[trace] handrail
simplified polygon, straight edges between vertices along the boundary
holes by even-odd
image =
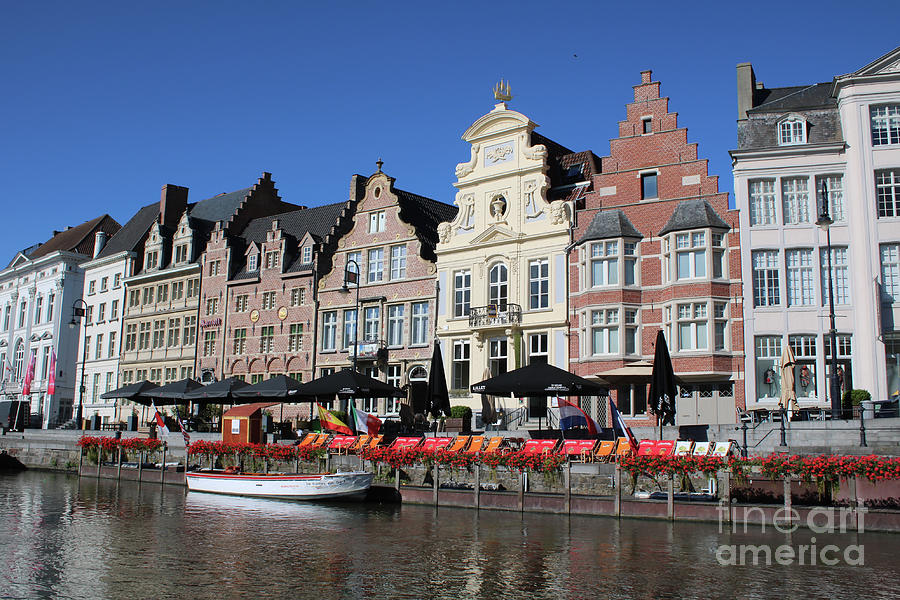
[[[469,311],[469,323],[470,327],[475,327],[495,325],[500,325],[517,324],[521,323],[522,307],[517,304],[507,303],[503,309],[498,305],[494,304],[481,307],[471,307]]]

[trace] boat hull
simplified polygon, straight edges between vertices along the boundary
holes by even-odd
[[[203,492],[244,496],[284,499],[317,500],[362,498],[371,486],[374,475],[370,473],[356,472],[329,474],[299,475],[270,474],[228,474],[221,472],[188,472],[186,478],[189,490]]]

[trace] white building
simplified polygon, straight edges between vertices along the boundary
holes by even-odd
[[[735,195],[741,218],[745,321],[747,406],[749,410],[776,409],[780,395],[779,361],[784,345],[789,343],[797,359],[795,390],[801,407],[830,407],[828,377],[830,353],[826,233],[815,224],[826,195],[831,219],[832,269],[836,318],[838,374],[843,389],[867,389],[877,401],[900,393],[900,235],[900,47],[855,72],[834,78],[831,82],[770,89],[757,82],[750,63],[738,64],[738,149],[731,152],[734,164]]]
[[[76,384],[75,369],[80,328],[69,326],[73,319],[73,309],[82,296],[84,276],[82,264],[94,255],[95,244],[118,230],[120,226],[108,214],[55,234],[47,242],[18,253],[7,268],[0,271],[0,361],[3,367],[0,382],[0,400],[24,400],[31,403],[31,426],[54,427],[72,418]],[[23,396],[23,384],[31,353],[35,353],[35,370],[30,394]],[[48,395],[51,355],[54,350],[56,355],[55,393]]]
[[[122,340],[122,325],[125,297],[124,279],[140,269],[143,256],[143,246],[150,228],[159,216],[159,203],[154,203],[140,209],[130,220],[95,253],[95,258],[83,264],[84,274],[84,299],[86,306],[86,320],[79,325],[84,333],[79,339],[76,380],[80,382],[83,368],[85,391],[83,397],[75,400],[83,402],[83,417],[88,419],[97,414],[104,423],[123,421],[125,416],[120,415],[120,407],[116,400],[103,400],[100,395],[119,386],[119,359]]]

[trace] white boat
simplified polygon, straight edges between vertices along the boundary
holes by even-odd
[[[193,471],[185,474],[189,490],[233,495],[283,499],[318,500],[363,498],[371,485],[374,474],[363,472],[344,472],[332,474],[257,474],[226,473],[222,471]]]

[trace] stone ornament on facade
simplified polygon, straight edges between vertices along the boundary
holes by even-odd
[[[525,133],[520,136],[522,150],[523,154],[527,159],[539,161],[543,162],[547,158],[548,154],[546,147],[540,143],[530,147],[527,143],[528,139]]]
[[[558,200],[550,203],[550,214],[551,224],[558,225],[568,221],[568,213],[566,205],[564,201]]]
[[[473,144],[471,148],[471,158],[469,162],[463,163],[459,163],[456,167],[455,173],[458,178],[462,178],[467,176],[473,172],[477,163],[478,153],[480,149],[480,144]]]
[[[507,199],[502,195],[497,195],[490,201],[490,213],[492,218],[496,221],[501,221],[505,217],[507,210]]]
[[[490,146],[485,148],[485,166],[491,166],[502,163],[511,161],[514,155],[514,143],[512,141]]]
[[[448,222],[442,222],[438,227],[439,242],[444,244],[448,243],[450,239],[452,230],[452,225]]]

